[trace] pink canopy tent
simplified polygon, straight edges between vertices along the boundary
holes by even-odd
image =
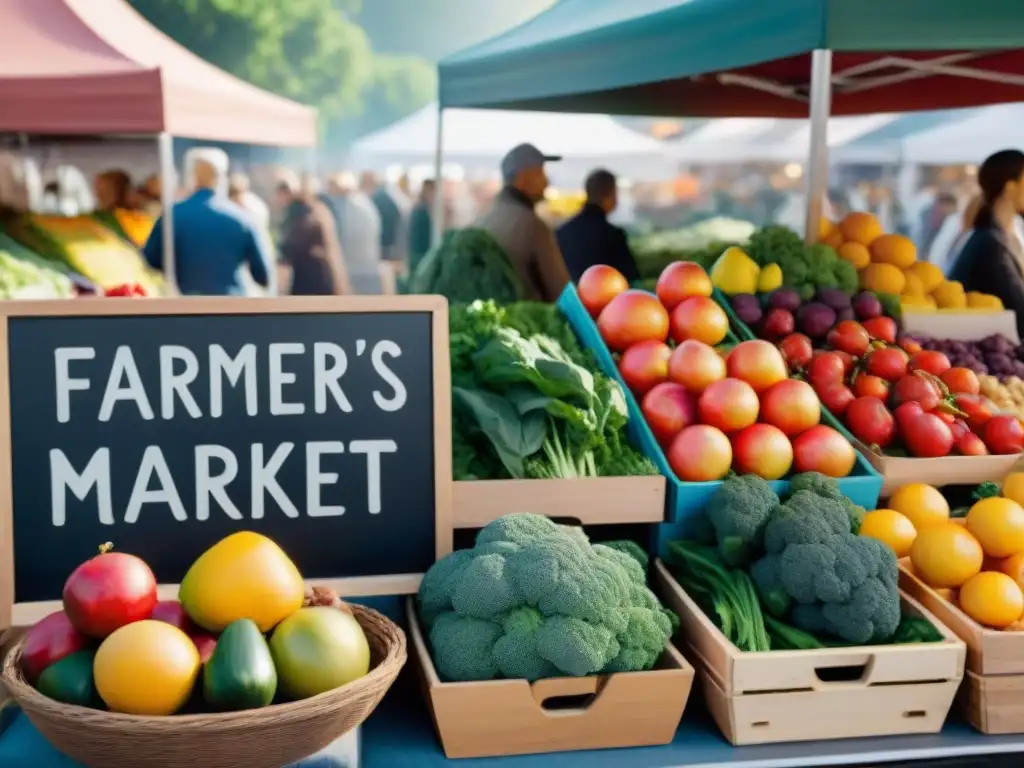
[[[123,0],[0,0],[0,131],[46,135],[163,134],[208,140],[283,146],[313,146],[316,142],[316,110],[268,93],[226,73],[191,53],[156,29]]]

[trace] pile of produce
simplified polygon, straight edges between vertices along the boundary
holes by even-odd
[[[35,214],[27,214],[7,224],[7,233],[30,250],[46,259],[58,262],[95,284],[105,289],[126,283],[138,283],[144,286],[149,294],[159,293],[160,276],[148,267],[140,253],[130,244],[91,216],[64,217]]]
[[[640,408],[654,436],[665,451],[668,463],[679,480],[690,482],[719,480],[731,471],[757,474],[773,481],[791,472],[818,471],[839,478],[851,473],[857,457],[849,441],[833,428],[820,424],[820,401],[807,383],[788,379],[787,363],[775,345],[761,340],[745,341],[729,349],[714,349],[729,333],[728,317],[712,298],[711,278],[699,265],[684,261],[668,265],[659,278],[655,294],[628,289],[621,275],[607,266],[591,267],[581,278],[578,288],[583,305],[597,320],[597,327],[609,348],[617,355],[621,378],[640,402]]]
[[[74,288],[67,271],[62,265],[43,259],[4,234],[0,231],[0,299],[33,298],[65,298],[74,295]]]
[[[819,231],[819,243],[833,248],[840,258],[848,262],[858,270],[860,287],[878,293],[900,295],[902,305],[918,311],[941,309],[966,309],[998,311],[1003,309],[1001,301],[995,296],[974,292],[966,292],[959,282],[946,280],[940,268],[935,264],[917,261],[917,250],[912,240],[902,235],[884,233],[876,217],[867,212],[852,212],[839,222],[822,219]]]
[[[682,587],[739,650],[751,652],[792,649],[816,649],[831,646],[934,641],[942,636],[924,619],[902,616],[898,584],[897,557],[891,548],[876,539],[858,535],[857,528],[864,511],[842,495],[835,481],[815,472],[794,476],[789,497],[781,500],[764,480],[751,476],[727,479],[709,502],[700,521],[701,534],[697,540],[669,542],[665,560]]]
[[[989,374],[1003,380],[1013,377],[1024,378],[1024,344],[1018,344],[1002,334],[994,334],[977,341],[963,341],[915,336],[915,340],[925,349],[938,351],[944,353],[953,365],[968,368],[978,374]]]
[[[1024,509],[1024,474],[1013,473],[1005,479],[1002,488],[994,484],[984,484],[976,495],[981,497],[970,507],[965,518],[951,519],[949,506],[937,490],[928,486],[916,485],[902,488],[889,500],[888,507],[899,507],[900,511],[880,510],[891,515],[900,514],[911,526],[907,547],[907,532],[901,537],[914,574],[978,623],[994,629],[1024,631]]]
[[[499,679],[536,679],[649,670],[657,663],[678,623],[677,617],[665,609],[646,585],[647,556],[634,543],[592,544],[582,529],[559,525],[540,515],[517,514],[499,518],[479,531],[474,548],[456,551],[435,563],[425,575],[418,593],[418,615],[426,628],[437,672],[444,681],[473,681]]]
[[[520,300],[523,295],[523,288],[508,256],[494,238],[485,230],[473,228],[446,231],[440,243],[436,245],[417,264],[407,286],[408,293],[442,295],[453,303],[492,299],[501,303],[508,303]]]
[[[673,261],[692,261],[708,269],[724,250],[733,245],[741,245],[747,241],[755,228],[750,222],[720,217],[714,217],[682,229],[658,231],[637,236],[631,240],[631,249],[641,276],[648,278],[656,277]]]
[[[861,291],[852,297],[839,289],[831,288],[818,289],[809,300],[804,300],[795,288],[783,287],[760,296],[748,293],[739,293],[730,297],[730,304],[738,319],[748,326],[758,337],[778,343],[791,334],[799,333],[806,337],[814,347],[821,347],[832,330],[843,320],[859,320],[869,328],[875,326],[894,329],[898,327],[899,303],[887,294],[875,294],[869,291]]]
[[[307,595],[298,568],[273,541],[253,532],[238,532],[220,541],[198,558],[181,581],[179,600],[158,602],[156,580],[149,566],[138,557],[101,548],[101,554],[81,564],[68,578],[63,591],[63,609],[49,615],[27,631],[22,660],[24,676],[40,693],[63,703],[134,715],[163,716],[180,712],[245,710],[266,707],[274,702],[308,698],[351,682],[369,673],[370,646],[355,616],[328,590],[315,588]]]
[[[805,375],[825,407],[842,420],[853,435],[872,450],[886,455],[931,458],[955,455],[1015,454],[1024,451],[1024,426],[1015,414],[999,413],[992,402],[979,394],[980,384],[975,373],[966,367],[953,367],[944,353],[923,349],[912,339],[895,340],[895,325],[873,325],[871,331],[855,321],[841,321],[827,338],[831,351],[816,352],[806,365]]]
[[[852,296],[858,286],[856,269],[845,260],[838,258],[836,252],[826,244],[806,245],[801,237],[789,228],[779,225],[768,225],[757,230],[751,237],[745,252],[761,269],[774,264],[781,270],[782,276],[780,284],[795,288],[802,298],[809,299],[820,289],[833,288]],[[736,285],[736,290],[721,289],[727,294],[740,293],[755,293],[748,285]],[[774,285],[769,290],[780,286]]]
[[[1000,378],[990,375],[982,374],[978,376],[980,384],[980,394],[989,399],[999,410],[1015,414],[1020,418],[1024,419],[1024,380],[1016,376],[1004,376]]]
[[[523,302],[500,307],[493,301],[478,301],[468,305],[453,305],[450,314],[450,337],[453,405],[453,476],[456,481],[513,478],[541,479],[659,474],[655,466],[626,442],[627,408],[620,385],[598,371],[592,359],[582,351],[568,323],[552,305]]]

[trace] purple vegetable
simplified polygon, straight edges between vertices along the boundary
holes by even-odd
[[[816,300],[837,311],[837,312],[851,307],[851,301],[849,296],[839,289],[829,288],[822,288],[817,291]]]
[[[826,305],[818,302],[812,302],[801,307],[798,313],[798,323],[804,333],[813,338],[824,338],[836,323],[837,317],[835,311]]]
[[[770,307],[788,310],[795,313],[800,307],[802,302],[798,291],[792,287],[784,286],[770,293],[768,299],[768,303]]]
[[[837,319],[837,323],[846,320],[855,320],[856,318],[854,310],[850,306],[837,310],[836,315]]]
[[[762,318],[762,311],[760,303],[757,297],[751,294],[738,294],[733,296],[731,301],[733,309],[741,321],[749,326],[753,326],[760,322]]]
[[[877,297],[873,294],[869,292],[861,292],[855,296],[852,302],[852,306],[858,320],[865,320],[879,317],[883,315],[883,306]]]

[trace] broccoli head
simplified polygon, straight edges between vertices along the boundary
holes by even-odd
[[[827,633],[850,643],[886,642],[895,632],[901,620],[897,561],[891,549],[876,540],[857,536],[850,531],[847,511],[841,501],[818,495],[808,490],[798,490],[773,515],[764,532],[765,556],[753,564],[750,571],[764,605],[771,614],[813,634]]]
[[[632,547],[592,545],[581,529],[558,525],[543,516],[522,514],[502,517],[481,530],[472,549],[457,551],[435,563],[423,578],[418,597],[420,617],[427,628],[437,669],[442,679],[456,681],[516,678],[531,680],[558,675],[582,676],[596,673],[650,669],[663,651],[678,621],[647,588],[645,568]]]
[[[756,475],[742,475],[725,480],[706,505],[705,514],[714,529],[719,552],[726,564],[732,567],[744,566],[759,553],[762,545],[764,529],[773,511],[779,503],[779,499],[767,481]]]
[[[856,504],[842,493],[838,483],[835,479],[817,472],[806,472],[794,476],[791,481],[791,491],[807,490],[826,498],[837,500],[843,504],[847,512],[851,532],[855,534],[859,533],[861,522],[866,512],[864,508]]]

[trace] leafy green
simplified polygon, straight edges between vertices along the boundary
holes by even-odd
[[[522,296],[522,286],[506,253],[488,232],[480,229],[469,228],[460,230],[449,230],[444,237],[418,264],[407,285],[410,294],[438,294],[446,297],[451,302],[468,302],[482,298],[505,302],[518,301]]]

